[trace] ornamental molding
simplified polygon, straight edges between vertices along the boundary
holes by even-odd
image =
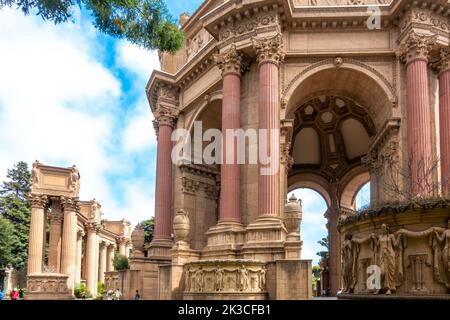
[[[282,35],[278,33],[274,36],[270,37],[258,38],[252,38],[252,43],[257,55],[257,61],[259,65],[266,63],[272,63],[278,66],[284,61],[285,53]]]
[[[48,198],[46,195],[30,193],[28,196],[28,201],[29,201],[32,208],[37,209],[45,209],[48,203]]]
[[[433,48],[437,43],[437,35],[421,34],[417,33],[414,31],[410,31],[405,39],[401,42],[399,47],[396,53],[399,58],[404,62],[408,64],[416,60],[423,60],[428,62],[430,53]]]
[[[229,74],[235,74],[240,76],[244,73],[248,66],[248,63],[244,60],[244,56],[242,52],[238,51],[235,44],[232,44],[230,48],[227,51],[220,53],[214,55],[214,60],[217,65],[222,72],[222,76]]]

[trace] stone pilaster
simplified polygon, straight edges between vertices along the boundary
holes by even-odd
[[[28,275],[34,274],[42,272],[43,261],[42,252],[44,245],[43,241],[44,215],[44,209],[47,203],[47,197],[43,195],[33,194],[29,194],[29,201],[31,205],[31,217],[29,239],[28,264]]]
[[[171,155],[173,144],[171,140],[171,136],[177,120],[179,112],[177,108],[178,104],[178,92],[176,88],[171,86],[163,86],[160,90],[156,109],[154,113],[155,119],[154,123],[158,136],[156,175],[155,208],[155,222],[154,237],[150,245],[149,252],[150,257],[157,259],[170,260],[170,249],[173,244],[171,237],[172,219],[172,213],[173,209],[172,204],[173,185],[172,172],[173,165]]]
[[[429,98],[428,63],[429,53],[436,41],[436,37],[427,35],[418,34],[413,31],[411,31],[402,44],[399,52],[401,57],[407,65],[407,114],[408,154],[411,155],[410,164],[411,185],[410,187],[412,196],[430,196],[432,191],[428,186],[432,185],[431,181],[432,177],[427,172],[430,168],[432,159],[431,130],[431,111]]]
[[[76,265],[75,282],[74,280],[76,286],[77,285],[81,282],[81,269],[83,252],[82,251],[83,246],[82,246],[84,234],[84,231],[80,229],[77,233],[76,258]]]
[[[52,202],[51,211],[48,215],[48,219],[50,223],[49,247],[48,252],[48,265],[49,269],[56,273],[60,272],[61,246],[62,230],[62,224],[63,218],[61,210],[61,205],[59,200],[54,199]]]
[[[104,283],[106,269],[107,257],[107,250],[106,243],[107,242],[103,241],[99,244],[99,272],[98,281],[102,283]]]
[[[90,294],[96,295],[97,291],[97,279],[96,260],[98,259],[96,246],[98,246],[97,233],[97,228],[98,226],[96,222],[89,222],[86,226],[87,234],[86,246],[86,250],[85,254],[86,256],[86,279],[87,289],[92,293]]]
[[[440,148],[441,170],[442,191],[443,195],[450,196],[450,48],[448,47],[441,50],[441,54],[439,80],[439,107],[440,135]]]

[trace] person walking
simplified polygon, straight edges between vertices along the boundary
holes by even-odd
[[[140,295],[139,290],[136,290],[135,298],[133,299],[138,300],[140,300],[141,296]]]

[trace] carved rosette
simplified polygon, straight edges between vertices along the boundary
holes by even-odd
[[[241,76],[244,71],[245,67],[243,59],[243,54],[237,50],[235,45],[233,43],[230,48],[227,52],[219,53],[214,55],[214,60],[222,72],[222,76],[225,76],[227,74],[235,74]]]
[[[397,55],[405,62],[408,64],[416,60],[423,60],[428,62],[430,52],[437,41],[437,35],[431,35],[419,34],[414,31],[411,31],[400,45]]]
[[[442,73],[446,71],[450,71],[450,47],[445,47],[447,48],[442,48],[440,52],[439,71]]]
[[[77,197],[61,197],[61,204],[64,211],[78,212],[80,208],[79,203],[79,201]]]
[[[29,194],[28,197],[28,199],[32,208],[37,209],[44,209],[46,206],[48,202],[48,198],[46,195],[34,194]]]
[[[278,66],[284,61],[285,53],[281,34],[278,34],[272,37],[260,38],[252,38],[252,42],[257,54],[257,61],[260,65],[264,63],[272,63]]]

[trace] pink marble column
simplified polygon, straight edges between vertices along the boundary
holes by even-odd
[[[413,32],[408,35],[404,49],[405,58],[407,65],[407,116],[408,152],[411,156],[410,160],[411,176],[411,194],[413,197],[418,196],[426,196],[431,194],[430,185],[431,176],[425,172],[430,168],[432,157],[431,134],[431,113],[428,77],[428,55],[435,40],[433,37],[417,34]]]
[[[439,77],[439,105],[440,133],[440,148],[442,193],[446,196],[450,196],[450,48],[441,49],[441,65]]]
[[[220,217],[219,222],[241,222],[240,207],[240,167],[238,163],[237,152],[237,140],[235,136],[232,140],[227,140],[227,131],[232,130],[240,129],[240,95],[242,62],[242,55],[237,51],[235,46],[233,45],[230,50],[222,54],[216,55],[216,61],[223,74],[223,90],[222,113],[222,153],[221,176],[220,211]],[[234,153],[234,157],[229,156],[230,150]]]
[[[154,241],[163,240],[171,240],[172,212],[172,187],[173,183],[171,154],[173,146],[173,142],[171,141],[171,137],[175,123],[176,117],[176,112],[171,108],[163,106],[159,106],[155,113],[156,123],[158,127],[158,139],[157,154],[156,177],[155,212],[155,218]]]
[[[33,194],[29,196],[29,201],[31,205],[31,216],[29,236],[28,261],[28,275],[39,273],[42,273],[43,259],[42,255],[43,245],[44,247],[43,238],[44,211],[47,201],[47,197],[42,195]]]
[[[283,61],[284,57],[282,39],[281,35],[277,35],[271,38],[259,39],[253,39],[253,44],[257,53],[257,60],[259,64],[259,130],[263,129],[267,130],[267,137],[266,141],[259,141],[259,150],[263,147],[262,143],[266,143],[266,153],[268,156],[273,155],[279,155],[271,161],[279,161],[280,144],[279,139],[271,142],[270,135],[280,131],[280,109],[279,86],[279,64]],[[258,217],[280,217],[280,187],[279,168],[272,174],[265,175],[261,173],[262,166],[260,163],[258,175]]]

